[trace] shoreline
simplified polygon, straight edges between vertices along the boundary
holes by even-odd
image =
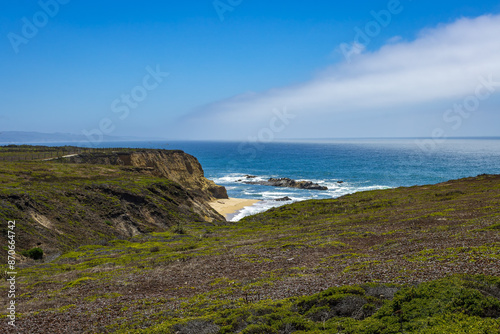
[[[227,219],[246,207],[251,206],[261,200],[246,199],[234,198],[229,198],[227,199],[218,199],[214,201],[209,202],[209,205],[216,211]]]

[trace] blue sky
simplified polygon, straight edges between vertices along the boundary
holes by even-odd
[[[33,1],[21,0],[14,2],[3,1],[0,6],[0,74],[1,91],[0,131],[27,131],[125,135],[174,139],[228,139],[243,140],[250,137],[277,138],[298,138],[431,136],[441,132],[445,136],[499,136],[500,87],[496,87],[477,105],[471,100],[482,81],[500,82],[500,60],[495,61],[500,43],[499,23],[500,5],[497,1],[447,1],[409,0],[333,2],[329,1],[283,1],[273,2],[257,0],[183,1],[98,1],[59,0]],[[471,103],[471,112],[449,111],[455,104]]]

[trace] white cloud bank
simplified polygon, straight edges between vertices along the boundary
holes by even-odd
[[[480,82],[479,77],[492,77],[495,82],[500,82],[500,16],[488,15],[472,19],[463,18],[452,23],[421,31],[418,38],[410,42],[391,42],[375,52],[358,55],[351,63],[341,63],[325,70],[313,80],[300,85],[276,89],[261,93],[248,93],[205,106],[183,118],[176,127],[185,138],[202,139],[243,139],[267,125],[273,116],[273,108],[286,108],[297,117],[282,134],[287,137],[336,137],[331,129],[340,121],[347,118],[353,123],[358,116],[377,120],[389,111],[394,113],[396,120],[402,113],[414,120],[425,106],[426,111],[435,111],[439,118],[444,113],[443,106],[447,103],[460,102],[468,95],[473,94]],[[353,136],[362,136],[363,129],[356,131],[354,123],[352,130],[338,132],[343,136],[351,132]],[[390,136],[383,129],[378,136]],[[413,132],[402,130],[396,134]],[[500,93],[500,83],[495,87]],[[391,122],[386,117],[384,122]]]

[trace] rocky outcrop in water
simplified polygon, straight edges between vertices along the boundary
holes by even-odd
[[[319,184],[308,181],[298,181],[288,178],[271,178],[266,181],[243,181],[243,183],[248,184],[252,184],[269,186],[282,187],[293,188],[313,190],[328,190],[328,188],[324,186],[320,186]]]
[[[273,200],[279,202],[292,201],[292,199],[290,197],[286,196],[287,197],[278,198]]]

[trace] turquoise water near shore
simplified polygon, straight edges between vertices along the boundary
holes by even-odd
[[[118,142],[100,143],[98,147],[134,147],[172,149],[179,149],[197,157],[204,169],[206,177],[227,188],[230,197],[259,199],[263,201],[251,207],[246,208],[234,216],[233,220],[290,202],[276,202],[275,199],[287,196],[296,201],[311,199],[332,198],[359,191],[407,186],[439,183],[444,181],[483,174],[500,174],[500,139],[448,139],[441,142],[435,142],[429,139],[334,139],[330,140],[312,140],[278,141],[270,143],[232,142]],[[298,180],[309,180],[328,187],[327,191],[293,189],[244,184],[238,181],[243,179],[246,174],[255,175],[259,181],[272,177],[286,177]]]

